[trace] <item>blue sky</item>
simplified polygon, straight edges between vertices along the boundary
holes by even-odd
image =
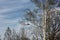
[[[18,21],[18,20],[22,20],[24,13],[25,15],[25,10],[29,8],[30,9],[32,9],[36,6],[29,0],[0,0],[0,35],[2,35],[5,31],[8,26],[11,28],[13,28],[17,30],[17,31],[23,26],[19,24]]]
[[[26,9],[30,8],[28,9],[34,9],[35,7],[35,5],[29,0],[0,0],[0,35],[3,35],[5,31],[8,26],[11,28],[13,28],[17,31],[20,31],[18,30],[22,27],[24,27],[18,23],[19,20],[23,20],[22,19],[24,16]],[[28,31],[29,31],[29,30],[28,29]]]

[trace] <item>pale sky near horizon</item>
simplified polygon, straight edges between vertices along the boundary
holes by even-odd
[[[8,26],[11,28],[13,28],[17,31],[21,28],[19,27],[23,27],[18,23],[18,20],[22,20],[23,16],[24,16],[25,10],[29,8],[30,9],[32,9],[36,6],[29,0],[0,0],[0,35],[3,35]]]

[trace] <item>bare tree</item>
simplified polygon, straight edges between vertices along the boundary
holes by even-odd
[[[60,31],[56,33],[58,34],[55,35],[55,40],[60,40]]]
[[[32,40],[36,40],[36,39],[33,34]]]
[[[55,37],[58,31],[59,32],[60,31],[60,22],[59,21],[60,21],[59,16],[58,16],[59,14],[57,13],[57,14],[54,13],[52,14],[51,14],[51,17],[48,18],[47,23],[48,24],[46,28],[46,32],[48,32],[46,33],[48,38],[45,38],[50,40],[55,40],[56,38]],[[58,15],[57,15],[58,14]],[[53,15],[54,15],[54,16]],[[52,16],[53,16],[53,17]]]
[[[43,28],[43,37],[42,38],[43,38],[43,40],[47,40],[46,36],[48,32],[46,31],[48,29],[49,31],[50,29],[54,29],[54,28],[50,28],[52,25],[51,25],[52,23],[51,22],[54,21],[48,17],[50,17],[50,14],[51,14],[51,9],[54,9],[55,8],[54,5],[56,5],[56,0],[32,0],[32,1],[37,7],[39,7],[39,9],[41,9],[43,13],[43,15],[42,15],[42,26],[40,25],[40,28]],[[36,25],[38,28],[39,26],[37,26],[39,23],[41,21],[36,19],[37,18],[36,16],[37,16],[37,13],[36,13],[34,11],[33,12],[29,10],[29,11],[27,11],[27,16],[26,19],[31,22],[32,24]],[[38,19],[40,19],[40,16],[38,17]],[[47,28],[47,27],[49,27]],[[51,36],[50,34],[49,34]],[[49,25],[50,25],[50,26]],[[50,32],[50,31],[49,32]],[[54,35],[54,34],[53,34]],[[54,38],[53,39],[54,39]],[[49,40],[50,40],[50,39]]]
[[[26,35],[25,33],[25,29],[23,27],[21,31],[22,32],[21,35],[21,40],[30,40]]]
[[[41,20],[41,16],[40,15],[42,14],[37,13],[39,12],[34,10],[32,11],[28,9],[26,15],[27,16],[25,16],[27,21],[31,23],[30,24],[31,26],[35,26],[34,27],[33,33],[35,34],[36,38],[38,34],[39,36],[40,34],[41,38],[43,38],[42,31]],[[29,24],[29,23],[28,22],[28,24]],[[39,38],[37,38],[37,39],[38,39]]]

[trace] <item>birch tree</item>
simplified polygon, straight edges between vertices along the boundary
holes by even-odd
[[[43,40],[46,40],[46,28],[48,24],[47,21],[49,22],[48,18],[49,20],[49,15],[51,11],[52,7],[54,9],[55,8],[54,5],[56,4],[56,0],[31,0],[41,11],[42,9],[43,14],[42,15],[42,23],[43,35]],[[40,22],[39,20],[37,23],[36,19],[37,21],[36,16],[38,14],[33,14],[35,13],[30,11],[27,16],[27,18],[31,23],[32,21],[34,25],[38,24],[38,22]],[[37,27],[39,27],[38,25]],[[39,17],[38,16],[38,18],[39,18]],[[36,22],[36,23],[35,24],[35,22]],[[40,27],[41,27],[41,26],[40,25]],[[49,26],[48,25],[48,27],[49,27]]]

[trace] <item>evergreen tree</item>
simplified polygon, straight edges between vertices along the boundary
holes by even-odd
[[[10,28],[8,27],[5,33],[4,39],[7,40],[12,40],[12,32]]]
[[[0,35],[0,40],[1,40],[1,36]]]
[[[17,35],[15,29],[13,29],[12,36],[12,40],[16,40],[17,38],[16,39]]]

